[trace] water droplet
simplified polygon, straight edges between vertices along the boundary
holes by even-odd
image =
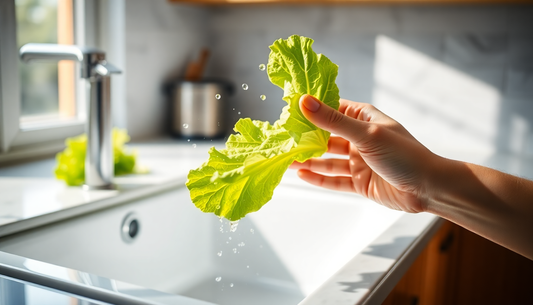
[[[222,216],[219,216],[219,220],[222,224],[223,220]]]
[[[238,220],[236,221],[230,221],[230,232],[235,232],[237,228],[238,224]]]
[[[220,209],[220,205],[217,205],[216,209],[218,209],[216,210]],[[216,186],[216,183],[215,184]]]
[[[266,67],[265,64],[260,64],[259,67],[260,70],[263,71],[264,71]]]
[[[245,83],[242,84],[242,89],[246,91],[246,89],[247,91],[249,87],[247,87],[249,86]]]
[[[188,139],[187,142],[190,142],[190,139]]]
[[[223,227],[220,227],[219,231],[223,233],[224,229],[223,231]]]
[[[253,235],[254,233],[254,229],[250,229],[250,231]]]
[[[239,110],[238,114],[240,115],[241,113]]]
[[[227,239],[232,240],[232,237],[231,236]]]
[[[237,253],[237,248],[233,248],[233,253]]]
[[[222,251],[220,251],[216,254],[220,257],[222,256]]]
[[[221,99],[221,95],[220,94],[216,94],[215,97],[217,100]]]
[[[198,146],[196,144],[192,144],[192,148],[196,148]]]
[[[183,128],[187,129],[189,126],[188,124],[183,124],[183,126],[182,124]]]
[[[230,283],[230,287],[234,287],[234,284],[232,283]]]
[[[243,247],[246,245],[244,244],[246,243],[242,242],[238,244],[239,247]]]
[[[248,265],[245,267],[249,269],[251,267]]]
[[[220,277],[216,277],[215,280],[218,282],[220,282],[222,278],[219,276]]]
[[[236,108],[233,108],[233,112],[235,109]]]
[[[220,122],[218,122],[218,126],[220,126]]]
[[[260,99],[264,101],[265,99],[266,101],[266,95],[260,95]]]

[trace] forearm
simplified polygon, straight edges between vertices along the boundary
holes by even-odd
[[[453,160],[441,159],[431,172],[433,173],[426,186],[426,207],[427,211],[452,221],[465,228],[529,258],[533,260],[533,182],[528,180],[509,175],[489,168]]]

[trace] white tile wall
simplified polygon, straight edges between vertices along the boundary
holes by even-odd
[[[206,40],[208,29],[207,25],[209,12],[204,9],[192,6],[177,6],[169,4],[166,0],[154,0],[150,1],[136,0],[127,0],[126,5],[126,42],[127,92],[128,130],[133,139],[137,139],[155,136],[165,132],[165,121],[167,114],[167,107],[162,88],[164,81],[173,75],[183,73],[186,62],[196,56],[201,47],[208,44]]]
[[[230,79],[238,87],[231,101],[233,122],[242,116],[274,121],[285,104],[281,99],[282,91],[268,81],[266,73],[259,71],[258,64],[267,62],[270,44],[276,39],[296,34],[309,36],[315,40],[314,50],[325,54],[339,66],[338,84],[342,97],[375,104],[404,125],[424,143],[430,147],[454,145],[465,150],[505,151],[533,156],[533,6],[472,5],[456,6],[418,6],[414,5],[382,6],[241,6],[201,7],[169,4],[164,0],[151,1],[127,0],[127,77],[130,131],[136,137],[154,135],[163,132],[164,100],[159,89],[163,80],[174,71],[183,72],[186,63],[204,44],[212,49],[207,75]],[[249,91],[243,91],[239,86],[246,81]],[[259,99],[260,93],[267,96],[266,102]]]

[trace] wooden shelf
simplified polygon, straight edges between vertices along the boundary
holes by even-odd
[[[184,3],[206,5],[229,5],[252,4],[301,5],[314,5],[318,4],[325,5],[370,4],[533,4],[533,0],[169,0],[170,2],[177,3]]]

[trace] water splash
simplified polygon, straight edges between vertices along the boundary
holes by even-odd
[[[230,221],[230,232],[235,232],[237,229],[238,224],[238,220],[236,221]]]

